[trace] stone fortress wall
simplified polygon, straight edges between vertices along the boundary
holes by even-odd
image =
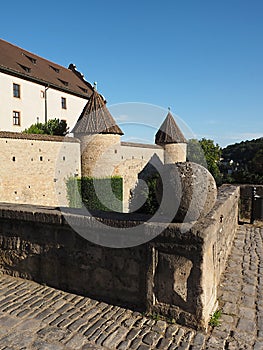
[[[123,177],[124,205],[124,211],[128,211],[128,204],[130,193],[137,181],[137,174],[141,171],[154,155],[163,161],[163,150],[160,146],[127,143],[121,142],[119,135],[93,135],[88,144],[89,153],[83,153],[80,146],[80,142],[77,138],[40,135],[31,135],[7,132],[0,132],[0,145],[1,149],[0,160],[2,165],[0,171],[0,201],[4,202],[56,206],[68,206],[65,181],[69,176],[88,176],[101,177],[118,175]],[[82,158],[82,170],[81,167],[81,156]]]
[[[106,106],[106,100],[94,89],[88,101],[70,134],[65,137],[53,137],[42,135],[28,135],[20,133],[0,132],[1,155],[0,159],[3,165],[0,172],[0,201],[29,204],[56,206],[68,206],[66,183],[67,178],[71,176],[90,176],[96,178],[119,176],[123,179],[123,212],[129,212],[129,203],[141,172],[152,169],[164,164],[173,164],[186,161],[186,154],[187,142],[177,125],[170,111],[155,136],[155,145],[121,142],[122,131],[116,123]]]
[[[0,201],[4,202],[43,205],[56,206],[60,205],[67,206],[67,197],[65,181],[68,177],[80,175],[81,171],[80,166],[80,149],[79,140],[72,138],[67,138],[43,135],[30,135],[18,133],[4,132],[0,132],[0,160],[1,164],[0,173]]]

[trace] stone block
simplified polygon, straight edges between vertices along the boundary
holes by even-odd
[[[186,222],[198,220],[200,217],[204,217],[213,207],[215,203],[217,195],[217,187],[214,179],[207,169],[195,163],[187,162],[171,164],[165,164],[159,180],[157,184],[157,194],[158,202],[161,203],[161,207],[164,214],[172,218],[174,222]]]
[[[188,298],[188,281],[193,265],[192,261],[182,256],[178,256],[173,254],[169,254],[161,252],[158,252],[158,262],[155,273],[154,282],[154,286],[155,295],[158,301],[162,303],[170,304],[179,306],[185,309],[186,307],[186,303],[192,303]]]

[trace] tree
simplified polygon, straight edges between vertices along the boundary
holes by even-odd
[[[221,156],[221,149],[219,145],[218,144],[214,144],[214,140],[202,138],[200,141],[201,146],[203,150],[206,160],[207,164],[207,168],[213,176],[215,179],[217,184],[221,184],[222,177],[221,176],[219,168],[219,164]]]
[[[222,150],[222,156],[225,162],[221,164],[221,170],[223,174],[223,181],[229,183],[227,182],[239,183],[262,184],[263,180],[263,139],[262,137],[258,139],[249,140],[234,144],[228,146]],[[228,174],[229,171],[232,174]]]
[[[187,160],[193,162],[197,163],[207,168],[209,172],[213,175],[217,184],[220,186],[222,179],[219,168],[219,163],[221,155],[221,149],[219,145],[214,143],[214,141],[210,139],[203,138],[200,140],[192,139],[188,141]]]
[[[205,167],[207,167],[206,159],[202,148],[200,143],[201,142],[196,139],[190,139],[189,141],[188,139],[187,150],[187,161],[193,162],[201,165]]]
[[[53,135],[64,136],[68,133],[68,129],[66,121],[57,119],[56,118],[54,119],[50,119],[48,122],[44,123],[40,123],[32,124],[29,128],[24,130],[23,133],[32,134],[42,134]]]
[[[68,129],[67,124],[65,120],[54,119],[50,119],[47,123],[44,124],[44,132],[50,135],[57,135],[64,136],[68,133]]]

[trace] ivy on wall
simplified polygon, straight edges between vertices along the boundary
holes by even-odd
[[[69,207],[79,208],[84,205],[87,209],[94,210],[113,211],[122,212],[123,188],[123,183],[122,178],[118,176],[113,177],[99,178],[86,177],[78,178],[70,177],[67,181],[67,196],[69,203]]]

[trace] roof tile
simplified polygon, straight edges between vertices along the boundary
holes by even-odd
[[[155,142],[156,144],[161,146],[166,144],[175,143],[187,143],[187,142],[183,134],[176,123],[173,116],[172,115],[169,111],[167,116],[160,128],[156,134],[155,138]]]
[[[123,135],[122,131],[116,123],[106,106],[106,103],[100,94],[94,89],[93,93],[90,98],[83,110],[76,124],[71,132],[75,134],[118,134]]]
[[[0,38],[0,71],[4,72],[8,74],[15,75],[23,79],[32,80],[44,85],[49,85],[69,93],[77,94],[81,97],[88,99],[92,92],[92,88],[91,84],[84,80],[83,75],[76,70],[73,64],[66,68],[43,58],[5,41]]]

